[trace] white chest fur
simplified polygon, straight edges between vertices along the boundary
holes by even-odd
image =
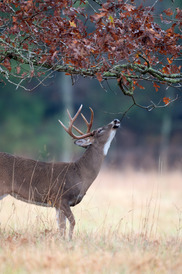
[[[109,149],[112,141],[116,133],[116,131],[114,130],[112,130],[108,139],[105,145],[104,146],[103,152],[105,156],[106,155],[107,155]]]

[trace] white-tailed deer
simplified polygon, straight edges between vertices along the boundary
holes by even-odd
[[[70,208],[81,202],[88,189],[95,179],[99,172],[104,158],[116,133],[116,129],[120,126],[120,122],[117,118],[107,125],[91,132],[93,120],[93,111],[90,107],[91,113],[91,117],[90,122],[81,114],[87,126],[87,131],[85,134],[73,125],[73,124],[81,111],[82,104],[73,119],[68,111],[70,122],[68,129],[61,121],[59,121],[68,134],[75,139],[75,144],[76,144],[87,149],[86,150],[82,157],[76,161],[67,163],[63,162],[53,163],[55,162],[49,163],[27,159],[1,152],[0,155],[0,199],[4,198],[8,194],[20,200],[38,205],[55,207],[57,212],[57,218],[60,231],[62,236],[65,237],[66,227],[66,217],[70,223],[69,237],[72,238],[72,236],[75,224],[75,220]],[[73,133],[72,129],[75,129],[80,135],[78,136]]]

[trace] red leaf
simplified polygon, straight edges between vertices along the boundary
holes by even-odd
[[[97,71],[96,76],[99,82],[102,82],[103,78],[102,80],[102,75],[99,71],[98,73]]]
[[[136,84],[140,89],[144,89],[146,88],[141,85],[137,83]]]
[[[167,58],[168,63],[170,64],[174,61],[172,59]]]
[[[34,75],[34,70],[31,70],[30,75],[30,77],[33,77]]]
[[[13,16],[12,19],[13,19],[13,23],[15,23],[17,21],[17,17]]]
[[[153,85],[155,87],[156,93],[160,87],[157,83],[154,82]]]
[[[166,66],[162,68],[162,72],[166,74],[170,74],[170,70],[169,65],[166,65]]]
[[[26,43],[23,44],[23,49],[28,50],[28,44]]]
[[[20,70],[21,70],[20,66],[17,66],[16,69],[17,74],[20,74]]]
[[[9,60],[9,58],[5,58],[4,63],[3,61],[3,66],[7,68],[9,71],[10,72],[12,68],[11,69],[11,64]]]
[[[173,11],[169,8],[166,10],[164,10],[164,13],[168,16],[169,16],[173,15]]]
[[[169,104],[171,99],[169,97],[165,97],[164,96],[163,101],[166,105]]]

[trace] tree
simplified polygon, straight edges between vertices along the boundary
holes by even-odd
[[[147,6],[145,2],[140,4],[133,0],[128,1],[120,0],[113,1],[109,0],[104,1],[98,0],[61,0],[1,0],[0,5],[1,16],[0,21],[0,66],[1,82],[8,81],[16,86],[16,88],[22,87],[30,91],[33,90],[51,76],[54,71],[60,71],[72,76],[77,75],[97,78],[100,83],[105,80],[116,79],[123,93],[132,97],[133,105],[137,105],[134,96],[135,87],[143,88],[142,83],[146,81],[151,83],[156,91],[163,85],[172,86],[179,89],[182,85],[182,76],[180,62],[182,48],[180,44],[182,21],[182,11],[179,7],[169,8],[159,14],[155,14],[155,8],[160,0],[156,0],[151,6]],[[26,88],[26,82],[36,78],[37,82],[33,87]],[[173,100],[168,97],[163,98],[164,105],[168,105]],[[150,106],[145,107],[148,111],[156,107],[153,102]]]

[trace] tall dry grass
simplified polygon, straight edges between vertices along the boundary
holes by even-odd
[[[57,228],[55,210],[27,204],[8,197],[0,202],[0,273],[182,273],[182,244],[181,240],[182,226],[182,174],[178,171],[163,174],[155,172],[144,173],[130,170],[124,172],[103,170],[100,174],[81,203],[73,209],[77,224],[75,230],[73,241],[61,240]]]

